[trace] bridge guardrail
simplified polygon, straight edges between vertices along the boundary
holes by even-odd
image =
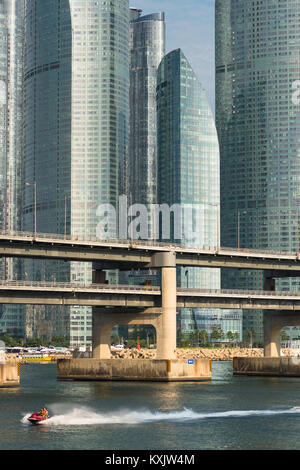
[[[128,292],[133,291],[160,293],[162,289],[158,286],[138,286],[130,285],[108,284],[86,284],[64,283],[48,281],[18,281],[14,280],[12,281],[0,280],[0,287],[34,287],[57,288],[62,288],[77,290],[82,290],[101,291],[106,290],[110,291],[123,290]],[[254,290],[222,289],[217,289],[177,288],[177,294],[189,294],[220,295],[227,295],[256,296],[264,296],[262,297],[270,296],[274,297],[278,296],[289,297],[287,296],[298,297],[298,295],[300,300],[300,293],[285,291],[266,291]]]
[[[187,252],[190,250],[194,252],[197,251],[211,253],[218,255],[226,254],[228,252],[240,253],[253,255],[258,254],[290,256],[300,258],[300,252],[293,252],[277,250],[259,250],[252,248],[222,247],[216,246],[189,244],[181,244],[166,242],[162,242],[142,240],[130,240],[114,239],[100,240],[96,237],[83,237],[75,235],[54,234],[44,233],[37,233],[35,238],[34,233],[30,232],[12,231],[0,230],[0,236],[20,238],[28,238],[32,240],[44,239],[55,240],[63,242],[81,242],[87,244],[92,244],[100,246],[123,246],[127,248],[160,247],[176,251],[181,249]]]
[[[99,290],[112,290],[110,291],[118,290],[135,291],[160,292],[161,288],[158,286],[141,286],[127,285],[105,284],[81,284],[69,283],[46,281],[15,281],[17,280],[10,281],[0,280],[0,287],[34,287],[57,288],[63,288],[79,290],[83,289],[87,289],[92,291]]]
[[[176,293],[189,293],[193,294],[198,293],[212,295],[233,295],[250,296],[248,297],[255,296],[283,296],[287,297],[288,296],[299,297],[300,301],[300,293],[294,292],[285,291],[281,291],[249,290],[227,289],[196,289],[178,288]]]

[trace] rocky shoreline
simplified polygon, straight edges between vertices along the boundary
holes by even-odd
[[[261,348],[220,348],[210,349],[202,348],[196,349],[177,349],[176,354],[178,359],[197,359],[206,358],[215,361],[226,361],[231,360],[235,357],[264,357],[264,350]],[[155,359],[156,351],[154,350],[143,349],[139,350],[133,349],[127,349],[111,353],[113,358],[118,359],[122,358],[127,359]],[[291,349],[282,349],[282,354],[287,357],[300,357],[300,351]]]
[[[195,348],[193,349],[177,349],[176,352],[177,359],[199,359],[204,358],[216,361],[229,361],[236,357],[264,357],[264,350],[261,348],[217,348],[213,349],[205,348]],[[149,349],[125,349],[120,351],[112,351],[112,359],[155,359],[157,351]],[[281,355],[288,357],[300,357],[300,350],[290,349],[281,349]],[[14,354],[6,354],[6,361],[14,361],[21,362],[21,358]],[[58,359],[69,359],[73,356],[58,355],[53,357],[52,360],[54,363]],[[75,357],[91,357],[91,352],[89,355],[81,353],[83,354]]]

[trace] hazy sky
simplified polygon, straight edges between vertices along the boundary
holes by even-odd
[[[206,90],[211,107],[214,109],[214,85],[215,81],[214,70],[214,0],[135,0],[130,2],[130,6],[137,7],[143,9],[143,15],[160,11],[164,11],[166,15],[166,24],[167,28],[166,37],[167,41],[166,48],[166,53],[177,48],[181,48],[189,61],[196,74]]]

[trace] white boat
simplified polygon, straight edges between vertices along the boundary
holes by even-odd
[[[120,351],[124,349],[124,345],[120,344],[118,345],[112,345],[111,347],[111,351]]]

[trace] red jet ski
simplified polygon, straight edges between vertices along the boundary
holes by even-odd
[[[37,412],[33,414],[27,419],[34,425],[41,424],[50,418],[49,417],[48,415],[43,415],[39,412]]]

